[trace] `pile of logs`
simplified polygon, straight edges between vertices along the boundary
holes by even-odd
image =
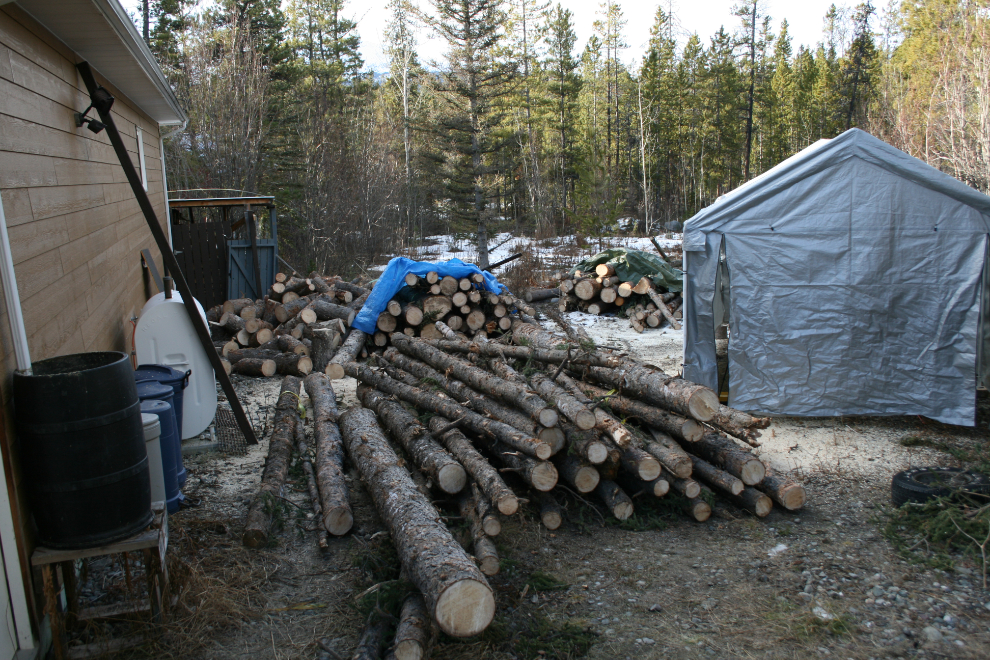
[[[230,300],[207,311],[207,319],[211,326],[216,348],[223,358],[227,372],[256,377],[269,377],[277,374],[303,377],[312,372],[328,373],[338,378],[344,376],[339,367],[331,367],[330,363],[348,334],[351,323],[370,293],[370,289],[332,277],[324,277],[312,272],[308,278],[292,277],[279,273],[267,295],[262,300],[240,299]],[[363,336],[353,342],[359,351],[363,349]],[[346,359],[354,359],[356,352]]]
[[[440,339],[450,335],[461,338],[472,338],[481,333],[485,336],[497,336],[511,330],[512,315],[520,313],[531,316],[537,313],[524,302],[509,293],[498,294],[485,290],[483,275],[477,274],[459,279],[449,276],[441,276],[436,272],[428,272],[423,278],[409,272],[405,278],[405,286],[379,315],[372,343],[377,347],[387,347],[391,333],[400,332],[407,336],[428,339]],[[442,326],[437,325],[436,321],[442,321]]]
[[[576,310],[596,315],[610,312],[628,319],[632,327],[638,332],[651,328],[661,328],[667,325],[675,329],[680,329],[682,299],[679,293],[658,291],[650,279],[645,276],[636,282],[622,282],[611,264],[599,264],[593,272],[576,271],[572,274],[566,272],[559,275],[559,288],[528,292],[527,299],[540,300],[550,297],[547,292],[559,292],[558,308],[560,312]]]
[[[354,329],[344,343],[368,343],[369,359],[362,363],[353,349],[334,364],[357,381],[359,403],[338,417],[329,377],[313,372],[304,383],[314,409],[312,463],[305,471],[313,507],[328,534],[346,534],[352,522],[341,466],[345,452],[362,479],[395,545],[405,576],[420,592],[404,604],[392,652],[399,658],[399,645],[409,643],[411,656],[427,651],[433,626],[451,636],[472,636],[484,630],[494,617],[494,597],[486,577],[498,574],[500,562],[493,538],[501,533],[501,516],[518,515],[524,503],[533,503],[544,526],[556,530],[566,518],[565,504],[578,506],[568,492],[600,503],[615,519],[628,520],[643,502],[667,497],[692,520],[705,521],[713,512],[731,516],[734,507],[764,518],[775,504],[792,511],[805,506],[804,486],[770,470],[751,450],[770,421],[721,405],[713,391],[617,352],[595,347],[566,326],[567,336],[556,335],[511,315],[509,331],[498,342],[478,331],[472,341],[457,335],[442,321],[433,321],[440,334],[434,338],[391,332],[385,349],[373,347],[373,339]],[[243,542],[253,546],[264,545],[272,522],[271,498],[279,496],[294,442],[304,459],[311,460],[299,414],[299,379],[287,375],[277,405],[274,430],[260,490],[250,510]],[[382,633],[370,623],[362,643],[382,645]],[[448,530],[447,519],[459,523]]]

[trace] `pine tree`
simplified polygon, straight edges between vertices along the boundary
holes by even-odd
[[[496,130],[503,116],[497,102],[510,91],[516,68],[510,63],[498,60],[495,55],[505,39],[504,30],[505,14],[501,0],[431,0],[436,15],[426,16],[428,24],[446,40],[450,49],[447,54],[448,70],[442,73],[444,111],[436,127],[438,134],[446,140],[448,152],[442,156],[445,177],[454,217],[477,225],[478,265],[485,269],[489,264],[487,223],[485,208],[490,192],[486,190],[486,176],[494,170],[486,166],[485,159],[505,148],[505,141],[498,138]]]
[[[869,24],[874,12],[874,6],[868,1],[857,6],[853,16],[853,38],[842,72],[842,87],[845,109],[845,126],[847,130],[852,127],[855,117],[859,120],[864,119],[864,107],[871,90],[877,58],[877,51]]]
[[[555,163],[554,169],[559,199],[559,212],[562,226],[566,225],[566,214],[569,202],[573,213],[573,199],[568,196],[569,191],[573,194],[574,184],[577,177],[576,165],[579,152],[577,129],[578,98],[583,83],[577,71],[580,65],[573,52],[577,39],[574,29],[572,12],[558,4],[548,15],[547,57],[544,67],[546,79],[546,102],[548,123],[555,138],[552,158]]]

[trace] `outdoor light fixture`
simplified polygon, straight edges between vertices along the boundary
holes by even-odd
[[[94,92],[91,97],[91,104],[82,112],[78,112],[74,113],[75,122],[77,128],[86,124],[88,129],[97,135],[106,128],[105,124],[95,119],[86,117],[87,113],[94,107],[100,112],[109,112],[115,100],[113,96],[103,87],[99,86]]]

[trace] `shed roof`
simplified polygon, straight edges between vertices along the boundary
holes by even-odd
[[[990,198],[971,187],[861,130],[853,128],[830,140],[820,140],[757,177],[726,194],[685,222],[683,246],[686,251],[704,250],[706,233],[723,227],[742,211],[763,203],[781,191],[799,181],[829,168],[837,167],[852,158],[859,158],[923,187],[945,195],[980,212],[983,216],[990,232]]]
[[[95,69],[155,121],[164,125],[181,124],[186,120],[186,116],[153,55],[118,0],[17,0],[18,5],[37,20]]]

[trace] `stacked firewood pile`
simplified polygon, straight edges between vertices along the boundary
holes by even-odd
[[[377,329],[372,338],[375,347],[389,346],[389,336],[397,331],[407,336],[428,339],[439,339],[451,333],[458,338],[472,338],[479,334],[495,337],[509,331],[512,323],[511,314],[518,313],[534,316],[536,312],[525,303],[509,293],[497,294],[483,289],[484,278],[479,272],[469,277],[457,278],[440,275],[436,272],[428,272],[423,278],[409,272],[405,278],[405,286],[388,304],[387,309],[380,313],[376,323]]]
[[[610,312],[628,319],[632,327],[638,332],[651,328],[661,328],[667,325],[675,329],[680,329],[682,299],[680,293],[658,290],[647,276],[635,282],[623,282],[615,273],[614,267],[610,264],[599,264],[593,272],[576,271],[572,274],[568,272],[560,273],[558,309],[563,312],[576,310],[596,315]],[[540,290],[528,294],[536,299],[547,295]]]
[[[248,376],[267,377],[278,374],[302,377],[314,371],[343,375],[340,370],[329,365],[348,332],[351,323],[370,293],[370,289],[332,277],[311,273],[308,278],[292,277],[280,272],[267,295],[261,300],[242,299],[230,300],[207,311],[207,317],[213,333],[215,346],[225,360],[225,368],[230,372]],[[347,350],[356,349],[349,359],[353,359],[363,348],[363,343],[355,339]]]

